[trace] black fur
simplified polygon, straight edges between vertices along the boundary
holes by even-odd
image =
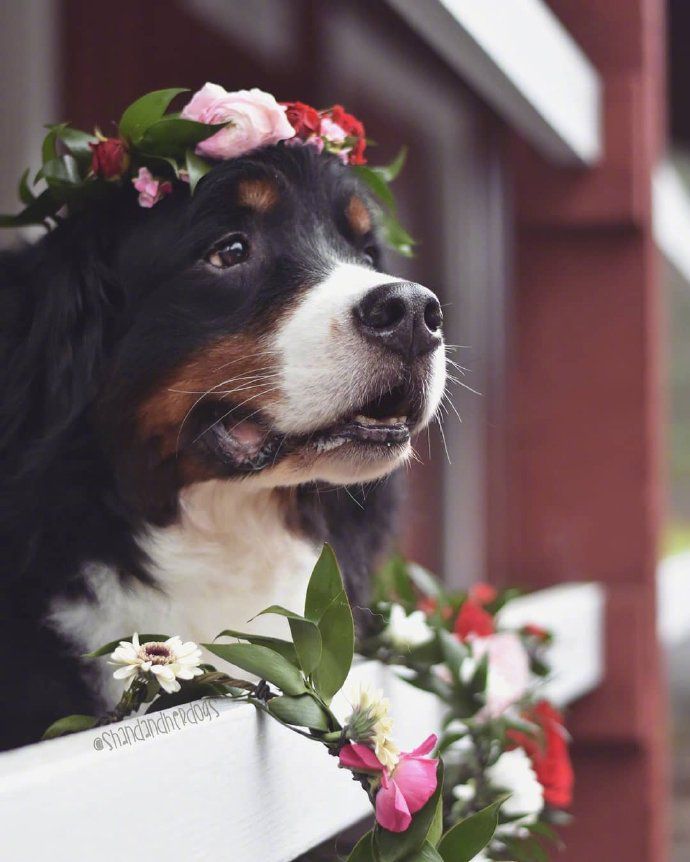
[[[375,244],[375,238],[354,239],[342,219],[342,203],[355,187],[353,177],[334,159],[314,156],[308,149],[276,147],[250,158],[225,163],[205,177],[192,199],[182,185],[150,211],[139,209],[133,189],[116,189],[84,213],[73,215],[34,246],[0,256],[0,598],[3,708],[0,714],[0,747],[11,747],[37,740],[51,721],[70,713],[92,713],[99,708],[88,688],[88,667],[43,621],[49,604],[58,596],[83,594],[85,586],[79,571],[86,562],[107,562],[125,578],[147,579],[146,563],[133,537],[146,519],[166,524],[175,518],[180,479],[173,466],[149,463],[152,454],[134,445],[134,408],[151,388],[190,354],[221,333],[244,331],[255,319],[279,309],[320,265],[310,240],[317,224],[340,257],[362,261],[363,243]],[[301,488],[298,495],[299,522],[312,537],[331,540],[341,561],[354,604],[366,602],[366,574],[390,531],[392,481],[383,481],[353,496],[330,489]],[[258,249],[262,278],[247,275],[222,287],[196,263],[213,242],[248,216],[232,209],[232,190],[239,176],[269,176],[287,188],[293,209],[288,218],[276,216],[267,234],[270,248]],[[145,494],[136,484],[143,471],[147,476]]]

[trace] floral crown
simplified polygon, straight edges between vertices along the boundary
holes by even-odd
[[[42,166],[30,183],[28,168],[19,181],[19,196],[25,208],[17,215],[0,215],[0,227],[58,223],[64,215],[89,205],[114,184],[133,183],[140,206],[150,208],[181,184],[188,184],[190,193],[216,162],[237,158],[261,147],[278,144],[312,147],[318,151],[334,154],[366,183],[381,204],[381,224],[385,241],[402,254],[411,256],[413,240],[397,221],[395,203],[389,186],[404,165],[404,149],[389,166],[369,167],[365,154],[368,143],[363,124],[339,104],[321,111],[301,102],[278,103],[272,95],[257,89],[228,92],[216,84],[206,83],[179,112],[166,113],[174,97],[190,90],[179,88],[159,90],[146,94],[124,110],[114,137],[105,137],[97,128],[92,135],[66,124],[50,125],[42,146]]]

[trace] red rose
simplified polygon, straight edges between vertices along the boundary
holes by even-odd
[[[494,633],[494,622],[493,617],[471,598],[467,598],[461,607],[456,619],[454,626],[454,632],[461,641],[467,640],[469,636],[474,635],[481,637],[485,637]]]
[[[348,137],[356,138],[356,140],[349,155],[349,163],[355,165],[361,165],[366,164],[367,159],[363,157],[366,147],[366,135],[364,125],[355,117],[345,111],[342,105],[334,105],[328,113],[331,119],[345,131]]]
[[[475,601],[481,605],[486,605],[492,603],[497,597],[498,593],[495,587],[483,582],[479,582],[472,586],[469,592],[470,597]]]
[[[538,779],[544,788],[544,799],[550,805],[560,808],[568,808],[572,802],[574,776],[565,735],[562,714],[546,701],[541,701],[523,716],[540,727],[544,736],[540,739],[518,730],[508,730],[508,736],[514,747],[522,747],[529,756]]]
[[[296,136],[303,140],[320,133],[320,118],[318,112],[312,107],[304,103],[298,102],[285,102],[281,104],[287,108],[286,115],[289,122],[295,130]]]
[[[88,144],[92,150],[92,170],[96,175],[106,179],[118,179],[125,173],[129,166],[130,160],[126,145],[121,139],[109,138]]]

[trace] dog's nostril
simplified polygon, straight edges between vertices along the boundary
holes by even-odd
[[[442,339],[439,331],[442,323],[442,314],[439,302],[432,292],[420,285],[408,282],[393,282],[373,287],[353,310],[356,326],[362,336],[378,346],[399,354],[409,361],[434,349],[441,344]]]
[[[369,311],[366,322],[369,327],[376,330],[384,330],[393,328],[402,322],[407,313],[407,308],[405,302],[400,297],[391,297],[386,300],[377,304]]]
[[[436,332],[441,328],[443,321],[443,315],[440,304],[435,298],[431,298],[427,303],[424,310],[424,320],[428,328],[432,332]]]

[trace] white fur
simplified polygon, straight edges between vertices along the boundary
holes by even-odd
[[[381,389],[381,384],[387,377],[381,355],[354,330],[353,309],[370,290],[380,285],[396,281],[395,277],[354,264],[337,263],[327,277],[308,291],[291,314],[279,325],[271,347],[279,354],[281,371],[280,398],[271,408],[276,426],[279,430],[295,434],[306,433],[329,425]]]
[[[150,570],[158,585],[158,589],[135,582],[122,582],[115,571],[100,565],[87,565],[84,574],[96,600],[59,600],[52,606],[49,622],[81,652],[89,651],[119,637],[131,635],[134,631],[175,635],[198,642],[209,642],[224,628],[287,636],[286,620],[264,616],[248,624],[248,619],[270,604],[280,604],[299,612],[303,607],[307,582],[320,549],[287,530],[272,491],[248,487],[246,483],[211,481],[188,488],[182,495],[182,513],[179,522],[163,529],[151,528],[140,540],[151,560]],[[112,671],[103,659],[98,661],[103,674],[103,695],[113,704],[122,687],[112,680]],[[210,654],[205,659],[217,662]]]

